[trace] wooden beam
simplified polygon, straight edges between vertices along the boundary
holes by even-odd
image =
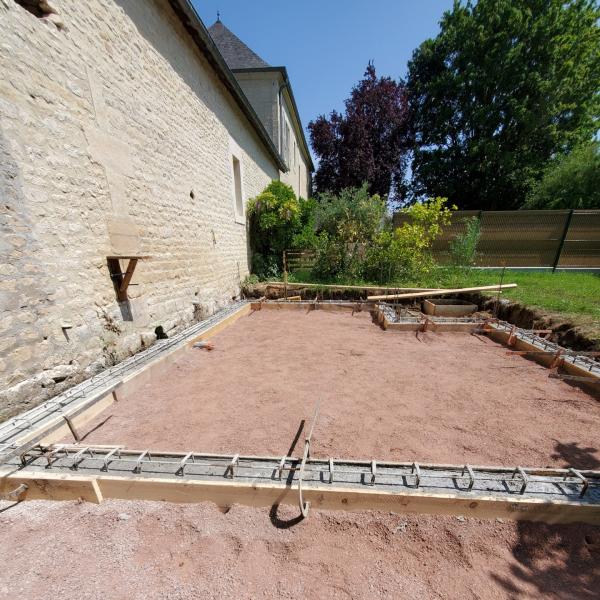
[[[136,258],[131,258],[127,264],[127,269],[123,277],[123,281],[121,281],[121,285],[119,289],[122,292],[126,292],[136,267],[138,259]]]
[[[127,299],[127,290],[130,283],[137,264],[138,260],[137,258],[131,258],[128,263],[128,265],[125,273],[119,287],[119,300],[123,301]]]
[[[581,383],[590,384],[600,385],[600,378],[596,377],[592,374],[588,376],[578,376],[559,373],[550,373],[549,378],[565,380],[566,381],[572,381]]]
[[[471,333],[481,327],[482,322],[465,322],[449,323],[445,322],[441,323],[437,323],[434,321],[430,321],[425,330],[433,333],[440,332],[454,332]],[[384,323],[384,329],[388,330],[405,331],[424,331],[424,322],[390,322],[386,319]]]
[[[3,469],[0,473],[0,496],[6,495],[22,484],[27,485],[27,490],[20,495],[21,500],[55,500],[60,501],[81,499],[93,503],[100,503],[103,499],[96,477],[56,473],[45,473],[40,477],[39,473],[22,471],[14,472]]]
[[[248,303],[243,305],[233,313],[224,319],[187,342],[186,347],[192,346],[195,342],[208,339],[235,322],[240,318],[249,314],[252,310],[252,304]]]
[[[354,302],[325,303],[310,301],[290,301],[288,297],[288,301],[254,302],[251,303],[252,310],[261,310],[265,309],[276,310],[287,310],[306,311],[319,310],[331,312],[357,312],[370,310],[370,308],[366,303]]]
[[[456,294],[485,291],[496,291],[518,287],[517,284],[511,284],[496,285],[465,288],[446,289],[442,289],[430,291],[414,292],[398,294],[384,295],[368,296],[367,300],[371,301],[382,300],[402,299],[423,298],[433,296],[441,296],[451,294]]]
[[[570,361],[564,360],[561,365],[561,370],[567,374],[583,378],[580,380],[572,380],[593,393],[597,393],[597,382],[600,381],[600,377],[581,366]],[[551,368],[555,361],[557,352],[541,352],[538,346],[516,336],[514,344],[515,351],[527,351],[534,361]],[[497,329],[490,327],[484,331],[493,340],[500,343],[507,343],[510,336],[510,332]],[[561,353],[560,358],[567,356]]]
[[[79,498],[97,503],[105,499],[165,501],[183,503],[213,502],[220,506],[229,506],[236,503],[257,507],[268,507],[277,504],[298,504],[298,490],[284,485],[228,481],[217,482],[180,479],[180,480],[126,476],[109,476],[87,477],[47,473],[38,471],[22,471],[0,478],[0,492],[7,493],[22,483],[29,485],[22,499],[72,500]],[[457,494],[429,493],[417,490],[409,492],[383,492],[379,490],[346,488],[330,485],[303,488],[304,499],[310,502],[313,509],[355,511],[375,510],[418,514],[461,515],[479,518],[503,517],[508,519],[563,523],[582,522],[600,525],[600,505],[574,501],[551,501],[514,495],[507,498],[479,495],[468,497]]]

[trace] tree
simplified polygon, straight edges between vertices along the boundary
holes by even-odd
[[[294,237],[301,225],[301,205],[291,186],[287,185],[280,181],[274,180],[258,195],[248,201],[247,211],[249,216],[250,243],[252,251],[252,272],[260,277],[277,276],[281,270],[283,259],[283,251],[290,248]]]
[[[598,141],[580,146],[567,156],[560,156],[548,165],[541,180],[533,186],[526,203],[526,208],[539,209],[600,209],[600,145]]]
[[[402,186],[410,142],[407,97],[404,84],[387,77],[378,78],[373,64],[369,63],[362,80],[354,87],[345,103],[345,115],[334,111],[327,117],[322,115],[308,125],[312,147],[319,159],[319,166],[315,176],[316,191],[338,193],[345,188],[358,187],[367,181],[369,194],[397,197],[405,192]]]
[[[444,196],[463,209],[511,209],[520,207],[533,184],[540,179],[547,163],[553,156],[567,153],[578,144],[591,139],[598,128],[600,76],[600,10],[595,0],[485,0],[461,2],[456,0],[453,9],[442,16],[440,35],[424,42],[414,53],[409,65],[407,85],[415,134],[415,147],[412,166],[414,196]]]

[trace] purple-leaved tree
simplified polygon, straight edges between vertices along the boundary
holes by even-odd
[[[308,125],[312,147],[320,162],[315,177],[315,184],[318,192],[328,191],[337,192],[348,187],[358,187],[364,182],[369,183],[369,193],[389,197],[391,201],[400,202],[405,195],[404,177],[411,140],[407,94],[403,81],[397,82],[388,77],[377,77],[374,65],[369,62],[363,78],[352,90],[350,96],[345,102],[345,114],[332,111],[329,117],[322,115]]]

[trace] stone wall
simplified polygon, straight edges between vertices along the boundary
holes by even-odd
[[[279,173],[271,156],[165,0],[52,0],[57,12],[52,21],[35,17],[12,0],[0,0],[0,345],[0,420],[30,407],[155,341],[154,329],[160,324],[168,334],[232,301],[249,269],[246,227],[235,216],[232,175],[232,151],[241,161],[244,200],[258,193]],[[129,291],[129,302],[118,303],[107,265],[107,256],[133,254],[150,257],[138,263]]]

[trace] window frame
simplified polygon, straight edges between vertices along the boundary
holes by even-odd
[[[234,221],[241,225],[246,225],[246,207],[244,187],[244,181],[243,154],[240,147],[230,138],[229,159],[229,166],[231,177],[231,196],[233,205]],[[239,181],[239,207],[238,204],[238,179]],[[236,170],[236,163],[238,167]]]

